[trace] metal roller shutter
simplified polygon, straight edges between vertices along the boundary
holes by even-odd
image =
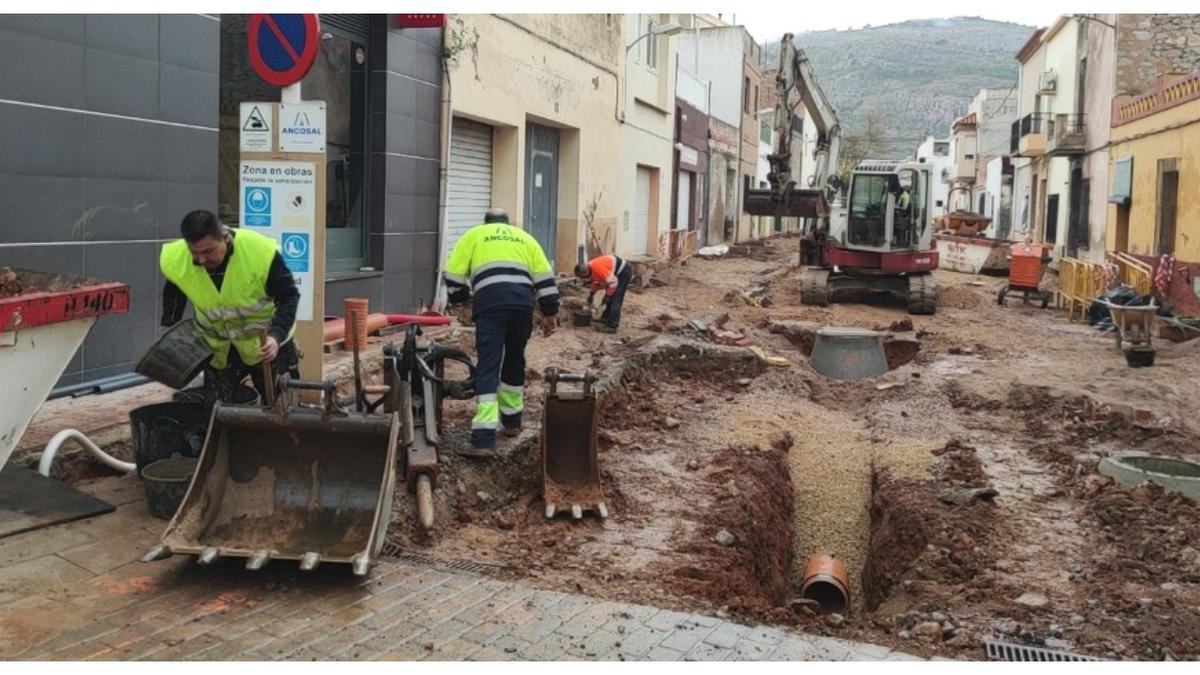
[[[447,239],[443,254],[448,257],[458,239],[470,228],[483,222],[484,215],[491,206],[492,184],[492,127],[487,125],[456,117],[453,122],[448,175],[447,200]]]
[[[340,33],[347,38],[365,44],[369,36],[369,25],[370,15],[364,14],[319,14],[319,20],[322,31],[327,30],[332,33]]]

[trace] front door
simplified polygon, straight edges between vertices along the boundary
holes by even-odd
[[[1072,171],[1070,182],[1070,196],[1068,220],[1067,257],[1076,257],[1081,248],[1086,248],[1088,238],[1087,225],[1088,198],[1086,184],[1082,176],[1082,170],[1081,166],[1075,166]]]
[[[527,150],[525,180],[525,228],[538,241],[549,260],[554,261],[557,223],[557,190],[559,135],[558,130],[531,123],[527,125],[526,142]]]

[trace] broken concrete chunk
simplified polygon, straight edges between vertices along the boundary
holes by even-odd
[[[830,627],[837,628],[842,627],[845,623],[845,619],[843,615],[837,613],[833,613],[826,618],[826,622]]]
[[[678,419],[668,416],[663,419],[663,424],[664,428],[669,429],[675,429],[679,427],[681,423]]]
[[[688,461],[686,466],[688,471],[696,471],[700,468],[700,464],[697,460],[693,459]]]
[[[1030,592],[1026,592],[1020,596],[1014,601],[1016,604],[1031,608],[1041,608],[1047,606],[1049,602],[1048,598],[1042,594]]]
[[[912,630],[913,635],[932,638],[935,637],[940,638],[942,633],[942,628],[941,624],[935,621],[928,621],[917,624]]]
[[[714,537],[714,541],[723,546],[733,546],[737,540],[735,536],[726,529],[721,529]]]
[[[736,381],[739,386],[745,387],[749,386],[753,380],[749,378],[741,378]]]

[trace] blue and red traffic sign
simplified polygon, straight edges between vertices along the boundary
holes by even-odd
[[[308,73],[315,60],[320,40],[319,25],[316,14],[252,14],[248,28],[249,54],[252,66],[264,81],[276,86],[284,87],[299,81]]]

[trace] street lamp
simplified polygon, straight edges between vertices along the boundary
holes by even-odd
[[[682,24],[672,21],[659,25],[654,25],[650,30],[643,34],[627,45],[626,50],[627,53],[624,66],[624,78],[622,82],[625,94],[622,98],[622,105],[621,122],[624,123],[627,106],[628,64],[628,54],[639,42],[648,37],[668,36],[672,36],[680,33],[683,29]]]

